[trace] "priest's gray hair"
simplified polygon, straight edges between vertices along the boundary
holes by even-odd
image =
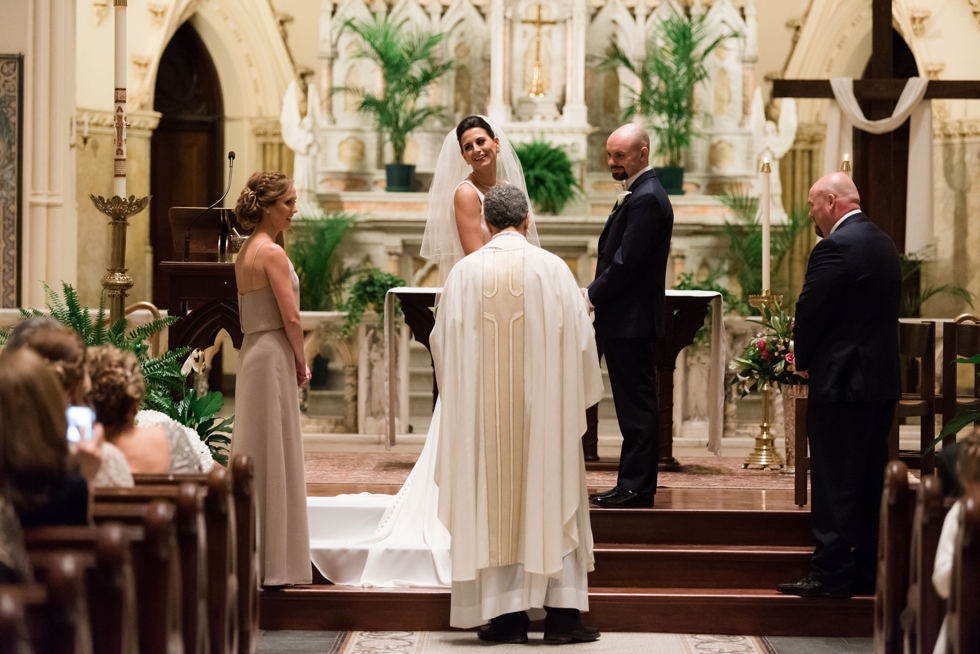
[[[484,202],[484,213],[487,223],[498,230],[502,230],[511,227],[516,227],[522,223],[527,216],[529,211],[528,202],[524,192],[515,186],[508,184],[499,184],[488,190]]]

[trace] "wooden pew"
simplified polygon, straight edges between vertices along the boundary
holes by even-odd
[[[42,586],[35,584],[25,584],[21,585],[0,585],[0,654],[21,654],[32,651],[32,646],[27,627],[25,611],[25,605],[40,604],[46,600],[46,591]]]
[[[980,493],[971,493],[962,499],[960,523],[953,563],[950,596],[947,605],[947,633],[948,639],[946,651],[955,654],[974,654],[980,651],[980,581]]]
[[[904,651],[909,654],[932,654],[945,611],[945,602],[937,594],[932,582],[932,577],[937,547],[943,524],[948,508],[945,502],[941,480],[933,475],[923,476],[917,492],[911,539],[908,598],[902,618],[904,637]]]
[[[133,546],[133,567],[137,593],[139,648],[141,654],[159,653],[164,654],[183,645],[181,571],[179,548],[177,541],[177,521],[176,508],[172,502],[156,498],[147,502],[109,505],[99,501],[97,492],[93,513],[97,522],[105,519],[105,512],[113,519],[143,525],[145,538]]]
[[[900,461],[890,461],[886,467],[881,507],[878,547],[878,564],[874,610],[874,652],[886,654],[901,654],[903,645],[903,633],[901,627],[901,615],[907,601],[909,573],[909,553],[911,533],[910,502],[907,466]]]
[[[153,489],[138,489],[100,488],[96,490],[96,502],[94,508],[94,517],[99,522],[112,519],[133,522],[143,519],[143,505],[154,499],[167,499],[175,504],[177,512],[177,540],[180,553],[181,585],[181,616],[183,635],[183,647],[185,654],[205,654],[209,637],[207,606],[207,537],[205,520],[204,491],[196,484],[187,482],[177,485]]]
[[[232,484],[235,511],[238,590],[238,623],[239,627],[238,654],[253,654],[257,649],[259,617],[259,571],[256,504],[254,496],[254,464],[250,456],[237,453],[231,460]],[[136,474],[134,478],[138,487],[181,483],[191,481],[207,487],[208,474],[158,475]]]
[[[235,515],[230,474],[225,468],[216,467],[202,479],[206,490],[204,498],[207,548],[207,599],[208,631],[211,654],[236,654],[238,645],[238,590]],[[108,518],[131,520],[140,513],[140,507],[153,498],[177,498],[180,481],[202,482],[196,475],[177,476],[171,483],[155,484],[140,483],[134,488],[105,488],[97,490],[94,513],[96,520]]]
[[[25,544],[30,555],[36,552],[89,551],[95,554],[95,564],[86,577],[89,618],[94,652],[101,654],[130,654],[138,651],[137,613],[135,579],[133,568],[132,546],[144,540],[143,527],[125,527],[116,523],[99,527],[78,526],[66,527],[38,527],[25,530]]]
[[[36,654],[81,654],[92,651],[92,639],[88,621],[85,578],[86,570],[95,566],[94,557],[89,553],[58,552],[49,554],[41,561],[32,556],[32,566],[36,563],[35,572],[44,588],[43,601],[29,601],[25,607],[24,616],[30,642]]]

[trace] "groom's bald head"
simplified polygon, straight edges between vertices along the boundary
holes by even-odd
[[[615,130],[607,140],[607,161],[613,178],[619,180],[625,180],[649,165],[649,157],[650,139],[645,129],[635,123],[628,123]]]

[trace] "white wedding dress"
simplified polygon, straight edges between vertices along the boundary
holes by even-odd
[[[438,489],[434,480],[441,402],[437,400],[423,449],[406,482],[395,496],[365,493],[323,497],[307,497],[312,561],[323,576],[335,584],[368,587],[451,587],[450,535],[438,517]],[[491,238],[485,223],[481,222],[485,242]],[[468,181],[463,181],[476,189],[482,205],[484,195]]]

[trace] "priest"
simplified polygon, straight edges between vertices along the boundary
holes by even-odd
[[[580,612],[588,610],[587,573],[595,567],[581,436],[586,431],[585,410],[600,400],[603,391],[593,329],[575,278],[563,260],[527,242],[528,208],[526,196],[516,187],[498,184],[487,192],[483,211],[493,239],[482,248],[462,260],[452,269],[444,288],[430,340],[442,405],[435,476],[439,489],[439,517],[451,534],[452,585],[450,625],[463,629],[483,625],[478,634],[482,640],[526,644],[529,620],[544,617],[545,643],[594,642],[600,633],[581,624]]]

